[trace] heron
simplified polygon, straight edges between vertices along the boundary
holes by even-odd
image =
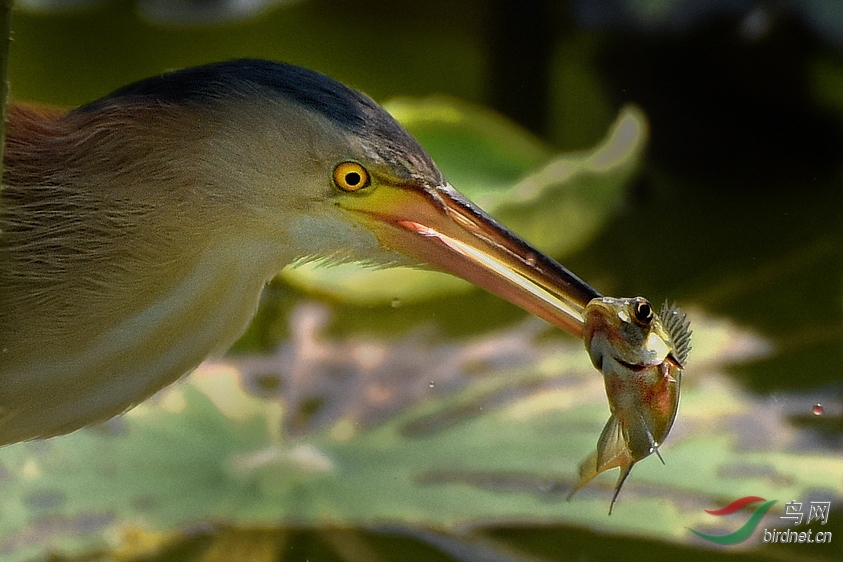
[[[240,59],[174,71],[137,82],[68,112],[20,104],[9,107],[0,214],[0,445],[63,434],[120,414],[197,367],[208,355],[223,352],[242,334],[256,310],[263,287],[285,266],[317,259],[332,263],[357,261],[381,268],[398,265],[436,268],[463,278],[582,338],[584,305],[601,295],[581,279],[491,218],[452,187],[419,143],[371,98],[318,72],[283,63],[256,59]]]

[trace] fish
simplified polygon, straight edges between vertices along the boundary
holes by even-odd
[[[596,451],[586,458],[579,467],[579,480],[568,499],[599,474],[617,467],[621,469],[609,509],[610,515],[623,485],[635,464],[654,453],[664,462],[659,449],[670,431],[677,414],[682,374],[691,348],[690,320],[674,305],[664,304],[657,314],[644,297],[624,298],[600,297],[591,300],[584,309],[584,342],[593,365],[603,376],[611,415],[598,440]]]

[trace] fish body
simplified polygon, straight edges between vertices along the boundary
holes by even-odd
[[[671,429],[677,413],[682,372],[690,349],[690,330],[686,316],[673,306],[665,305],[657,315],[647,300],[641,297],[629,298],[599,297],[589,302],[584,311],[584,342],[594,366],[603,374],[611,415],[599,438],[596,451],[581,464],[579,470],[580,480],[571,495],[599,474],[616,467],[621,468],[610,508],[610,513],[620,490],[635,463],[654,453],[661,457],[658,450]]]

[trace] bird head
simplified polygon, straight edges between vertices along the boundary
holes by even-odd
[[[238,226],[284,249],[278,261],[321,259],[332,261],[359,261],[375,265],[431,266],[469,280],[580,337],[582,307],[599,294],[579,278],[492,219],[451,186],[423,148],[395,119],[369,97],[320,73],[290,65],[261,60],[243,59],[176,71],[130,85],[75,111],[79,115],[112,113],[119,107],[145,112],[155,109],[155,134],[171,137],[159,157],[176,161],[175,174],[193,174],[204,190],[195,208],[206,208],[209,201],[217,205],[202,212],[208,216],[220,216],[216,210],[248,209],[247,219],[237,220]]]
[[[238,60],[175,72],[134,84],[77,111],[102,112],[113,105],[176,107],[181,121],[204,133],[201,143],[205,185],[214,187],[212,200],[224,200],[250,210],[250,217],[261,217],[249,230],[283,245],[286,259],[356,260],[380,266],[398,264],[433,267],[456,275],[483,287],[578,336],[582,329],[581,309],[598,293],[576,276],[492,219],[453,188],[418,142],[399,123],[369,97],[319,73],[294,66],[259,60]]]

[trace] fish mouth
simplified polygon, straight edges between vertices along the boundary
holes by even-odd
[[[634,372],[640,372],[652,367],[657,366],[649,363],[631,363],[623,360],[615,356],[615,361],[628,370]],[[669,353],[663,360],[669,362],[677,369],[683,369],[683,366],[674,355],[673,353]]]
[[[617,357],[614,358],[620,365],[629,370],[633,372],[639,372],[653,366],[653,365],[645,363],[633,363],[627,362]]]

